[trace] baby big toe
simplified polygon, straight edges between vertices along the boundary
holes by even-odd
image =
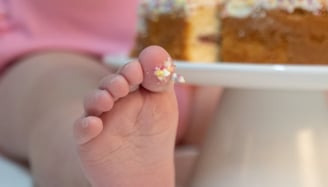
[[[158,46],[151,46],[143,50],[139,56],[139,60],[141,64],[143,71],[144,76],[143,74],[144,79],[142,85],[142,86],[148,90],[154,92],[160,92],[165,91],[171,88],[172,90],[173,86],[172,82],[172,76],[174,76],[175,68],[171,58],[167,52],[162,48]]]

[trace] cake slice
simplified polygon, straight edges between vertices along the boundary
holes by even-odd
[[[144,47],[151,45],[159,45],[165,48],[171,55],[174,59],[191,61],[212,62],[217,61],[219,52],[218,38],[219,34],[219,27],[220,23],[217,18],[217,4],[218,0],[158,0],[149,0],[143,2],[140,7],[139,16],[138,34],[133,54],[138,54]]]
[[[282,64],[328,64],[328,0],[147,0],[142,3],[140,10],[138,35],[133,53],[136,54],[149,45],[160,45],[167,49],[174,59],[201,62],[213,62],[217,61],[224,62]]]
[[[222,23],[221,30],[221,42],[220,61],[229,62],[249,63],[292,64],[328,64],[328,29],[327,0],[247,0],[231,0],[221,6],[221,19]]]

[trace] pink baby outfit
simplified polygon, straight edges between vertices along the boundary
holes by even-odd
[[[0,0],[0,69],[17,57],[33,52],[43,50],[72,50],[100,55],[105,54],[123,53],[128,51],[132,47],[135,34],[137,8],[138,0]]]

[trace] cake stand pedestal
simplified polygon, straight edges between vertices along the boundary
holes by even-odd
[[[210,127],[192,182],[191,187],[328,187],[328,99],[323,91],[316,90],[269,89],[247,88],[227,88],[222,97],[214,124]]]

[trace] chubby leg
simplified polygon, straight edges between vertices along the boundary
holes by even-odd
[[[39,54],[25,58],[10,69],[7,72],[2,78],[0,84],[0,100],[1,104],[0,111],[0,116],[2,120],[0,134],[0,146],[3,151],[12,157],[29,161],[35,181],[38,186],[68,186],[89,186],[79,166],[73,140],[73,132],[72,127],[76,119],[80,117],[83,113],[83,98],[86,93],[95,88],[99,81],[110,72],[100,64],[88,57],[68,53],[54,52],[53,53]]]

